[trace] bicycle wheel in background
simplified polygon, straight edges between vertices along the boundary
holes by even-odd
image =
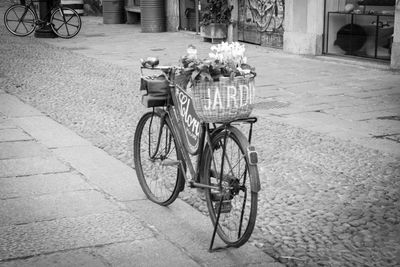
[[[220,237],[228,246],[239,247],[248,241],[254,228],[257,214],[258,191],[259,183],[258,171],[256,165],[250,165],[247,150],[249,145],[247,140],[243,134],[235,127],[229,127],[227,136],[225,156],[222,162],[223,146],[226,131],[222,131],[216,134],[212,139],[213,150],[207,147],[205,151],[203,168],[204,174],[202,175],[203,181],[208,185],[218,186],[220,180],[221,166],[224,160],[222,180],[222,192],[211,189],[205,189],[205,195],[210,217],[215,228],[218,210],[222,199],[221,210],[217,232]]]
[[[76,11],[68,7],[63,7],[61,8],[56,8],[52,13],[50,21],[52,29],[56,35],[62,38],[67,38],[65,39],[71,38],[77,35],[81,28],[81,19]]]
[[[184,180],[180,169],[178,165],[178,161],[183,162],[182,158],[179,153],[176,146],[174,134],[171,130],[171,124],[168,118],[163,119],[159,113],[155,112],[148,112],[140,120],[137,126],[134,138],[134,160],[135,168],[139,182],[145,194],[151,201],[164,206],[171,204],[177,197],[182,188],[181,187]]]
[[[37,18],[36,14],[28,7],[23,5],[16,4],[8,8],[5,13],[4,18],[4,23],[7,29],[13,34],[17,36],[26,36],[30,34],[35,30],[36,26],[35,22]]]

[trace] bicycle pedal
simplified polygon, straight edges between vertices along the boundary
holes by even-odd
[[[161,163],[162,166],[179,166],[181,162],[179,160],[175,160],[165,159],[167,160],[163,160]]]
[[[230,213],[230,212],[232,209],[232,204],[230,200],[225,200],[223,201],[222,202],[221,209],[221,213]],[[217,213],[218,211],[220,206],[220,202],[216,202],[215,209]]]

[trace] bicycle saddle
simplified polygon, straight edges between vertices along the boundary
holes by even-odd
[[[152,68],[156,67],[159,63],[159,59],[155,57],[149,57],[144,60],[145,59],[140,59],[142,66],[146,68]]]

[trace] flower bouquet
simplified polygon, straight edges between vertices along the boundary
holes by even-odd
[[[229,43],[222,43],[211,47],[211,51],[208,58],[204,59],[199,59],[197,55],[197,51],[195,47],[189,46],[187,50],[187,54],[180,60],[183,67],[183,76],[188,79],[188,90],[192,94],[194,106],[199,117],[202,121],[211,123],[218,122],[226,122],[236,119],[248,117],[253,109],[254,97],[255,93],[254,78],[256,74],[254,68],[247,64],[247,59],[244,54],[245,50],[245,46],[237,42]]]

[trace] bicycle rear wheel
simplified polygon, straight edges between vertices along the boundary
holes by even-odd
[[[30,34],[35,30],[36,26],[35,22],[37,18],[36,14],[29,7],[19,4],[15,4],[17,5],[13,5],[6,10],[4,17],[4,23],[7,29],[13,34],[17,36],[26,36]]]
[[[218,186],[222,177],[222,190],[205,189],[206,200],[209,213],[212,222],[215,228],[219,209],[221,209],[217,230],[218,235],[228,246],[239,247],[248,241],[254,228],[257,214],[257,207],[259,184],[258,170],[256,165],[251,165],[247,154],[248,142],[244,135],[236,127],[230,127],[227,132],[221,131],[212,137],[212,149],[208,146],[205,152],[202,180],[208,185]],[[226,147],[224,159],[223,157],[224,142]],[[221,174],[221,169],[223,163],[222,176]]]
[[[184,180],[179,165],[184,163],[181,156],[176,146],[174,134],[171,130],[171,124],[168,117],[163,118],[158,112],[148,112],[140,120],[137,126],[134,138],[134,163],[138,179],[143,191],[150,200],[158,204],[166,206],[172,203],[177,197],[179,193],[183,188],[184,184]]]
[[[77,35],[81,28],[81,19],[76,11],[68,7],[61,7],[55,9],[52,14],[50,20],[52,29],[57,36],[68,39],[73,37]]]

